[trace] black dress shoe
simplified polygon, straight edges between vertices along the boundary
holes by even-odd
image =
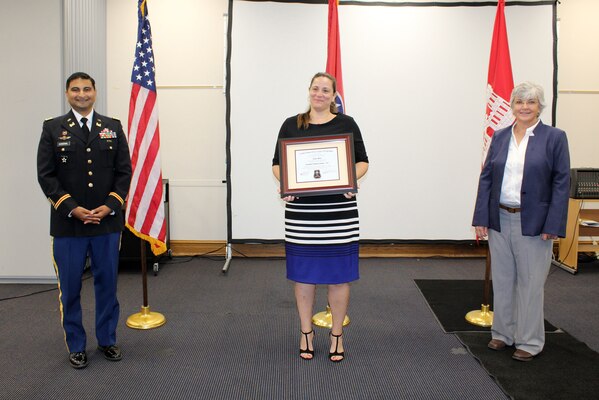
[[[109,346],[98,346],[98,350],[101,351],[106,359],[112,361],[118,361],[122,359],[122,353],[119,347],[115,345],[111,345]]]
[[[73,352],[69,354],[69,360],[70,364],[73,368],[78,369],[84,368],[87,366],[88,362],[86,352]]]

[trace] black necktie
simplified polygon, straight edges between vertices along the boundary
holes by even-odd
[[[87,135],[88,140],[91,139],[91,133],[87,125],[87,123],[88,119],[84,117],[82,118],[81,119],[82,125],[82,129],[83,133]]]

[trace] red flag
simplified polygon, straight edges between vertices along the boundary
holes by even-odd
[[[132,84],[128,121],[129,125],[128,134],[133,173],[126,211],[126,226],[137,236],[150,242],[152,251],[156,256],[166,251],[166,225],[163,198],[163,190],[161,169],[159,128],[154,67],[154,58],[150,25],[148,18],[146,0],[138,0],[138,30],[134,64],[131,78]]]
[[[343,86],[342,76],[340,42],[339,34],[338,11],[337,7],[338,3],[338,0],[328,0],[328,40],[327,57],[326,72],[332,75],[337,80],[337,95],[335,99],[339,112],[344,113],[345,109]]]
[[[486,108],[485,129],[483,137],[483,163],[485,161],[491,139],[495,131],[508,126],[512,124],[514,120],[509,101],[514,86],[508,41],[504,10],[505,8],[505,0],[499,0],[497,6],[489,64],[487,92],[488,96]]]

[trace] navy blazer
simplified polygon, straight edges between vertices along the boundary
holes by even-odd
[[[564,131],[539,122],[529,138],[525,156],[521,193],[521,213],[522,235],[527,236],[537,236],[543,233],[565,237],[569,196],[570,174],[570,162],[567,138]],[[480,177],[472,226],[482,226],[501,231],[499,215],[499,202],[503,178],[512,132],[511,126],[495,132]]]

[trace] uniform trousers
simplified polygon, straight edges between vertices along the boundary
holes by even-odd
[[[523,236],[521,230],[521,213],[511,213],[500,208],[500,222],[501,232],[489,229],[488,233],[491,258],[494,301],[492,332],[492,338],[501,340],[507,344],[535,355],[541,352],[545,342],[544,319],[544,286],[550,268],[553,240],[542,240],[540,236]]]
[[[82,278],[88,253],[91,260],[91,269],[94,280],[96,336],[98,345],[105,346],[116,344],[116,329],[119,317],[119,304],[116,296],[119,252],[121,232],[100,235],[81,237],[54,237],[52,246],[54,265],[58,280],[61,317],[68,352],[83,352],[86,348],[86,333],[82,323],[82,310],[80,300],[80,293],[82,285]]]

